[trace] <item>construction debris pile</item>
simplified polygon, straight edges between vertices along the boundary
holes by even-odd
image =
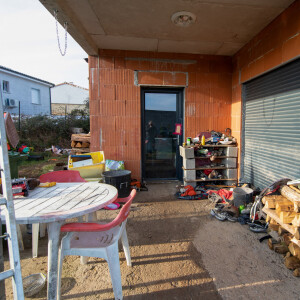
[[[285,255],[284,262],[285,266],[289,269],[294,270],[294,275],[300,277],[300,191],[298,183],[288,182],[287,185],[281,186],[279,190],[280,194],[278,195],[267,195],[262,198],[262,202],[264,206],[262,210],[266,215],[266,222],[269,223],[269,227],[268,232],[270,236],[268,243],[270,249]]]

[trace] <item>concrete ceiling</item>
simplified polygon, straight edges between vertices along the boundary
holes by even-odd
[[[293,0],[147,0],[39,0],[52,13],[57,9],[60,23],[69,22],[69,32],[88,54],[97,55],[99,49],[112,49],[188,53],[223,55],[233,55],[293,2]],[[189,11],[197,16],[196,22],[187,27],[179,27],[172,23],[171,16],[178,11]]]

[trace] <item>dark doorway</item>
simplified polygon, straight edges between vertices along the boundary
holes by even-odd
[[[182,142],[182,135],[178,135],[174,134],[175,128],[175,124],[181,124],[183,127],[183,89],[149,88],[143,88],[142,92],[142,170],[143,178],[148,179],[182,179],[182,161],[179,152],[179,146]]]

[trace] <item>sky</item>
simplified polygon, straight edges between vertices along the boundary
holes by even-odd
[[[76,43],[72,37],[68,34],[67,45],[67,52],[65,56],[61,56],[58,48],[55,19],[38,0],[0,0],[0,65],[52,83],[57,84],[64,82],[72,82],[77,85],[88,88],[88,65],[83,59],[89,57],[84,50]],[[64,29],[59,23],[59,32],[62,49],[64,49],[65,37]]]

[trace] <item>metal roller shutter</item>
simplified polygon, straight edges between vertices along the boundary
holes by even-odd
[[[243,91],[243,136],[241,174],[244,182],[250,182],[257,187],[264,188],[276,180],[285,177],[293,179],[300,178],[300,59],[244,84]]]

